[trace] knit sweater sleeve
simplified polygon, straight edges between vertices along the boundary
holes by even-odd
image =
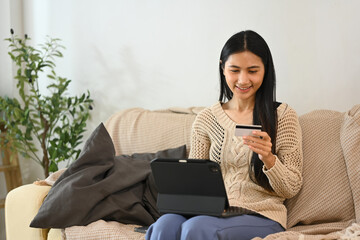
[[[297,114],[292,108],[285,104],[281,107],[285,108],[281,111],[278,111],[278,126],[276,144],[276,159],[275,164],[271,169],[267,170],[263,168],[264,173],[266,174],[273,189],[279,196],[286,198],[290,198],[296,195],[299,191],[302,185],[302,168],[303,164],[302,145],[302,139],[301,130]]]
[[[197,115],[192,126],[192,129],[190,143],[190,149],[189,158],[198,159],[209,159],[210,139],[206,129],[207,124],[206,123],[206,117],[204,117],[209,110],[210,109],[205,109]]]

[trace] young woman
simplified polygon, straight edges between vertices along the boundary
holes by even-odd
[[[222,50],[219,63],[220,77],[220,95],[219,102],[199,113],[193,124],[192,130],[190,154],[189,158],[209,159],[220,164],[229,200],[230,206],[240,206],[258,214],[247,214],[226,218],[221,218],[210,216],[196,216],[188,219],[180,215],[174,214],[164,214],[149,228],[145,239],[250,239],[256,237],[264,237],[270,234],[282,231],[286,228],[287,211],[283,203],[286,198],[290,198],[299,192],[302,184],[302,162],[301,131],[296,112],[291,107],[284,103],[277,103],[275,95],[275,71],[270,50],[264,39],[254,31],[243,31],[234,35],[227,41]],[[254,124],[263,126],[261,131],[254,131],[252,135],[240,137],[235,135],[235,128],[236,124]]]

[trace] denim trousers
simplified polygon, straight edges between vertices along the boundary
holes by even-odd
[[[155,223],[150,226],[146,234],[145,239],[148,240],[195,240],[229,239],[244,240],[251,239],[255,237],[260,237],[262,238],[270,234],[284,231],[284,228],[278,223],[260,215],[244,215],[222,218],[202,215],[189,218],[176,214],[164,214]]]

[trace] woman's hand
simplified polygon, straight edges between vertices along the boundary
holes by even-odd
[[[259,159],[263,162],[267,170],[268,170],[275,165],[275,163],[276,157],[272,154],[271,150],[272,148],[272,144],[271,139],[267,132],[261,131],[253,131],[253,136],[243,136],[244,144],[248,145],[250,149],[259,155]]]

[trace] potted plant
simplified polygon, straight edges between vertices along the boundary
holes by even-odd
[[[7,134],[4,143],[12,142],[11,147],[26,158],[32,159],[42,166],[46,177],[52,172],[57,171],[61,162],[68,166],[73,160],[77,159],[80,153],[79,144],[81,144],[87,121],[90,115],[93,101],[90,97],[90,92],[84,93],[79,96],[70,96],[67,92],[71,80],[58,76],[55,72],[55,59],[63,56],[61,51],[64,47],[59,44],[60,39],[49,38],[45,43],[36,48],[29,44],[30,39],[26,34],[24,38],[16,37],[11,29],[11,37],[6,39],[9,43],[10,50],[8,53],[17,67],[15,78],[17,82],[16,86],[19,94],[19,98],[0,97],[0,110],[2,114],[0,121],[3,124]],[[47,90],[40,91],[39,81],[44,80],[41,76],[46,75],[47,83]]]

